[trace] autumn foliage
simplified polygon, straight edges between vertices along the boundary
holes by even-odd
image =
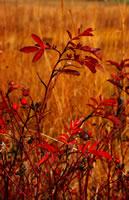
[[[128,98],[129,90],[128,79],[129,81],[129,74],[126,69],[129,67],[129,59],[122,60],[120,64],[115,61],[108,60],[107,63],[116,68],[117,74],[111,74],[111,79],[106,80],[114,85],[114,96],[105,100],[102,93],[97,100],[92,96],[86,106],[91,108],[91,112],[86,116],[80,116],[75,121],[71,120],[69,125],[64,127],[64,133],[58,133],[58,138],[53,138],[44,132],[43,126],[45,117],[51,114],[51,108],[47,108],[47,104],[57,81],[60,76],[64,74],[74,76],[76,80],[80,74],[80,68],[87,67],[91,73],[96,73],[98,69],[104,73],[104,69],[101,64],[102,57],[99,52],[100,48],[95,48],[85,45],[80,42],[81,37],[89,37],[93,36],[93,29],[89,28],[83,31],[79,28],[75,37],[71,32],[67,30],[68,36],[68,41],[61,52],[56,46],[44,42],[36,35],[32,33],[32,38],[35,43],[33,46],[25,46],[19,50],[24,53],[32,53],[33,58],[32,62],[37,62],[43,55],[45,51],[55,51],[57,54],[57,61],[53,67],[47,82],[43,81],[37,72],[37,75],[44,88],[43,96],[40,102],[36,102],[32,99],[31,94],[28,88],[24,88],[24,85],[12,82],[8,83],[8,90],[5,92],[0,89],[0,139],[1,143],[0,156],[0,199],[8,200],[19,199],[39,199],[43,200],[50,199],[54,200],[59,199],[78,199],[82,200],[105,199],[129,199],[129,176],[128,171],[129,137],[126,130],[128,117],[128,112],[125,108],[129,105],[129,100],[123,99],[122,92],[125,94],[124,97]],[[102,119],[95,136],[92,131],[86,128],[87,124],[92,122],[93,119]],[[20,91],[20,97],[14,100],[13,95],[16,91]],[[104,173],[100,175],[97,171],[101,167]],[[103,181],[100,185],[98,180],[103,176]]]

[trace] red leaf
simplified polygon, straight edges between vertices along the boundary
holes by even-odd
[[[102,110],[102,111],[106,109],[103,109],[105,108],[99,107],[95,109],[97,110],[95,111]]]
[[[80,44],[79,42],[76,46],[77,49],[80,49],[82,46],[81,42]]]
[[[43,147],[44,147],[50,152],[55,151],[54,147],[53,147],[47,143],[43,143]]]
[[[32,62],[35,62],[40,59],[40,58],[43,54],[44,53],[44,49],[40,49],[36,54],[33,59]]]
[[[117,100],[115,99],[107,99],[103,100],[100,104],[100,106],[112,106],[110,107],[114,106],[112,107],[116,106]]]
[[[102,56],[97,52],[94,52],[94,54],[98,59],[102,60]]]
[[[62,134],[60,135],[68,139],[69,137],[69,135],[67,134]]]
[[[37,43],[41,48],[44,48],[44,46],[43,42],[37,35],[33,34],[32,33],[32,37]]]
[[[108,115],[110,116],[104,116],[107,118],[111,120],[117,125],[123,126],[122,125],[122,124],[120,120],[116,117],[112,115]]]
[[[71,133],[71,132],[67,126],[64,126],[64,127],[67,131],[70,135]]]
[[[78,150],[78,151],[82,151],[83,148],[83,144],[81,144],[81,145]]]
[[[85,104],[87,105],[94,109],[96,108],[91,104]]]
[[[97,48],[92,48],[88,46],[85,46],[81,47],[81,50],[87,51],[92,53],[98,58],[101,60],[102,60],[102,56],[97,52],[101,49]]]
[[[90,98],[94,103],[98,105],[98,103],[96,99],[94,98]]]
[[[98,151],[99,156],[104,157],[110,160],[112,160],[112,158],[110,154],[106,152],[100,151]]]
[[[122,89],[123,87],[119,82],[114,80],[109,79],[106,81],[108,81],[114,85],[115,85],[120,88]]]
[[[92,63],[85,61],[85,65],[89,68],[92,73],[96,73],[96,71],[95,67]]]
[[[78,28],[78,36],[80,33],[80,28]]]
[[[89,152],[93,150],[92,149],[96,147],[101,141],[101,139],[99,139],[98,142],[94,143],[96,144],[91,145],[91,146],[88,150]]]
[[[62,70],[62,73],[73,75],[79,76],[80,74],[78,71],[69,69],[66,69]]]
[[[68,145],[69,143],[63,138],[62,137],[58,137],[58,141],[60,141]]]
[[[55,160],[55,156],[52,152],[51,156],[52,160],[52,164]]]
[[[74,125],[74,124],[73,120],[70,120],[70,128],[73,129]]]
[[[100,71],[104,72],[104,70],[102,66],[98,63],[96,63],[96,69],[97,67]]]
[[[91,47],[87,46],[83,46],[82,48],[81,46],[81,50],[87,51],[91,52]]]
[[[72,58],[72,54],[67,54],[67,56],[70,60]]]
[[[38,166],[42,164],[46,161],[49,156],[47,153],[39,162],[37,165],[38,165]]]
[[[93,34],[91,32],[94,30],[91,28],[89,28],[87,29],[78,36],[93,36]]]
[[[88,141],[84,147],[83,151],[85,151],[88,147],[90,145],[91,141]]]
[[[124,64],[124,68],[129,67],[129,64]]]
[[[76,48],[76,44],[72,42],[69,42],[69,44],[70,44],[75,48]]]
[[[112,160],[112,158],[110,154],[106,152],[93,150],[91,151],[90,152],[90,153],[96,155],[99,159],[99,156],[106,158],[110,160]]]
[[[72,41],[72,35],[67,29],[67,32],[69,36],[69,37]]]
[[[96,155],[99,159],[99,155],[98,151],[94,150],[92,150],[91,152],[90,150],[90,154]]]
[[[79,37],[76,37],[72,38],[72,40],[79,40],[81,38]]]
[[[116,103],[118,101],[115,99],[106,99],[101,102],[104,103],[102,102],[106,103]]]
[[[22,52],[27,53],[31,53],[36,51],[40,49],[39,48],[34,46],[26,46],[28,47],[24,47],[19,50]]]
[[[105,61],[111,64],[116,66],[117,67],[121,66],[119,65],[120,64],[114,61],[109,60]]]
[[[125,62],[129,61],[129,59],[124,59],[123,62]]]

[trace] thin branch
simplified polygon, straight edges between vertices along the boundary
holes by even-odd
[[[38,72],[37,71],[37,75],[41,82],[45,87],[47,90],[47,86],[40,77]]]

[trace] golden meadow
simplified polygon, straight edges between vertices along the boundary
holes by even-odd
[[[64,1],[53,1],[45,3],[45,1],[36,0],[32,2],[16,0],[11,3],[6,0],[0,2],[0,86],[5,92],[7,89],[9,81],[24,84],[26,88],[30,88],[30,92],[35,102],[41,101],[44,93],[44,89],[36,73],[38,72],[46,84],[51,71],[51,70],[57,58],[55,53],[47,51],[41,59],[36,63],[32,63],[33,54],[24,54],[19,51],[19,49],[25,46],[34,45],[34,41],[31,37],[32,33],[36,34],[41,37],[44,41],[54,44],[61,49],[68,40],[68,36],[65,30],[69,30],[76,35],[78,27],[82,27],[82,30],[91,27],[94,29],[94,37],[88,37],[83,39],[83,43],[92,47],[100,48],[103,59],[101,63],[105,70],[105,73],[99,71],[95,74],[93,74],[86,68],[80,69],[81,76],[77,77],[68,75],[61,75],[51,97],[48,103],[48,107],[51,111],[51,114],[46,117],[44,124],[44,129],[46,133],[55,137],[63,130],[64,125],[67,125],[71,119],[75,120],[80,116],[85,116],[89,113],[90,109],[86,104],[89,103],[89,98],[91,97],[98,98],[102,94],[104,98],[111,98],[113,93],[113,85],[106,81],[106,80],[110,78],[111,73],[115,73],[115,68],[106,64],[106,60],[112,60],[120,62],[124,58],[129,58],[129,5],[116,3],[118,4],[100,2],[96,1],[92,2],[80,2],[72,0],[68,2]],[[19,100],[18,97],[15,97],[16,104]]]

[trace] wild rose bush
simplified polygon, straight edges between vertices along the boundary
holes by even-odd
[[[89,28],[82,32],[79,28],[77,36],[73,37],[71,33],[67,31],[69,39],[62,52],[54,45],[48,43],[44,43],[37,35],[32,34],[32,38],[37,43],[33,46],[22,47],[20,51],[24,53],[35,53],[32,62],[37,62],[41,57],[45,51],[53,51],[57,52],[57,59],[47,83],[43,81],[38,73],[37,74],[44,88],[44,95],[40,103],[35,103],[31,96],[29,89],[24,88],[24,85],[11,81],[6,92],[0,90],[1,101],[0,106],[0,139],[1,143],[0,154],[0,199],[8,200],[19,199],[49,199],[65,199],[78,199],[82,200],[86,199],[129,199],[129,174],[128,169],[129,141],[126,123],[128,116],[126,111],[129,101],[124,102],[122,98],[121,91],[128,95],[129,93],[129,86],[124,83],[128,83],[129,73],[125,70],[129,65],[129,59],[122,60],[120,64],[114,61],[108,60],[108,63],[116,67],[117,74],[111,74],[111,79],[107,80],[114,85],[114,94],[113,98],[107,99],[103,99],[103,94],[96,99],[92,97],[88,100],[92,103],[87,104],[92,110],[87,117],[81,116],[75,121],[71,120],[69,126],[65,126],[65,132],[60,134],[57,139],[43,133],[44,118],[50,113],[47,109],[47,103],[58,79],[61,74],[66,74],[76,76],[80,76],[79,67],[87,67],[93,74],[98,70],[105,71],[99,62],[102,58],[99,52],[100,48],[94,48],[81,44],[79,41],[81,37],[89,37],[93,36],[93,29]],[[90,130],[83,128],[84,123],[95,118],[101,118],[102,122],[97,134],[97,140]],[[21,94],[21,98],[17,97],[17,104],[13,97],[17,89]],[[105,129],[109,121],[111,125],[109,130]],[[99,171],[102,177],[96,177]]]

